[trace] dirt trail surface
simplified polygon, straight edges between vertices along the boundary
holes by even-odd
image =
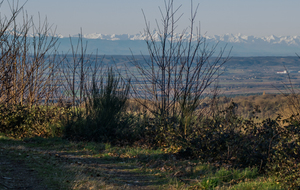
[[[37,172],[34,170],[27,167],[26,166],[24,162],[19,158],[13,155],[11,150],[7,150],[3,148],[0,148],[0,189],[12,189],[17,190],[26,189],[31,190],[29,189],[36,190],[45,190],[49,189],[45,186],[41,185],[43,180],[39,178]]]
[[[65,151],[47,150],[19,145],[8,145],[2,146],[0,142],[0,189],[32,189],[37,190],[41,189],[45,190],[50,189],[145,189],[149,190],[158,188],[164,183],[160,177],[141,172],[141,168],[137,163],[131,162],[122,162],[122,160],[115,159],[103,159],[86,156],[84,152],[72,153]],[[50,170],[54,170],[54,176],[46,173]],[[49,182],[49,178],[57,178],[54,180]],[[53,182],[57,185],[52,186]]]

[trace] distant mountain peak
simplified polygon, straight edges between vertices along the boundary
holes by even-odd
[[[206,43],[210,46],[219,42],[218,47],[233,47],[231,54],[233,56],[294,56],[296,52],[300,52],[300,36],[280,36],[272,35],[260,37],[255,36],[251,35],[245,35],[240,33],[234,34],[227,33],[223,35],[211,35],[213,36],[204,35],[202,36],[206,39]],[[147,44],[143,41],[146,39],[146,35],[142,34],[143,33],[133,35],[131,34],[109,34],[93,33],[91,34],[84,34],[83,38],[88,41],[88,46],[91,51],[96,52],[97,48],[102,54],[107,54],[122,55],[134,53],[135,54],[140,54],[141,52],[145,54],[149,53],[147,49]],[[64,47],[60,49],[67,52],[69,47],[69,40],[68,38],[57,35],[57,37],[61,38],[60,43]],[[160,40],[160,35],[157,31],[153,31],[153,36],[155,40]],[[183,40],[189,40],[189,34],[183,34]],[[175,34],[175,37],[177,38],[182,34]],[[193,39],[196,40],[196,36],[193,36]],[[78,37],[78,35],[75,35],[71,37]]]
[[[258,37],[250,35],[251,36],[244,35],[240,33],[234,34],[227,33],[228,34],[221,35],[206,36],[202,36],[208,40],[211,40],[216,42],[237,43],[251,44],[256,43],[261,43],[263,42],[271,44],[278,44],[295,45],[300,46],[300,36],[277,36],[273,35],[273,34],[268,36]],[[106,34],[96,33],[93,33],[89,34],[85,34],[82,36],[86,39],[93,39],[110,40],[114,41],[119,40],[144,40],[146,39],[146,35],[142,34]],[[159,40],[159,34],[158,32],[154,30],[152,34],[156,40]],[[187,39],[189,38],[189,34],[184,34],[182,39]],[[181,34],[175,34],[178,38]],[[62,38],[64,36],[58,35],[58,37]],[[78,35],[74,35],[71,37],[78,37]],[[196,40],[196,37],[193,37],[194,40]]]

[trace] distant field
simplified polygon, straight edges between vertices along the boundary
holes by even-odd
[[[298,57],[242,57],[244,58],[233,57],[230,61],[226,63],[223,75],[219,79],[219,85],[222,93],[227,94],[242,94],[269,93],[279,93],[286,88],[284,86],[289,84],[289,77],[295,89],[299,89],[300,85],[300,73],[297,72],[300,71],[300,61]],[[290,73],[288,77],[288,74],[277,74],[278,71],[283,71],[287,69]]]
[[[269,57],[232,57],[224,66],[220,71],[222,74],[220,77],[218,82],[221,92],[226,95],[235,94],[243,94],[270,93],[280,93],[279,89],[280,90],[284,90],[285,84],[289,84],[289,78],[287,74],[277,74],[277,72],[282,71],[286,69],[290,72],[290,78],[294,88],[299,90],[300,86],[300,73],[297,72],[300,71],[300,61],[298,57]],[[123,56],[117,56],[115,59],[115,63],[127,64],[130,69],[133,73],[138,75],[134,68],[130,63],[130,58]],[[143,62],[143,58],[137,55],[136,60]]]
[[[289,78],[287,74],[277,74],[277,72],[283,71],[286,69],[291,72],[290,74],[290,78],[294,88],[299,90],[300,86],[300,73],[297,72],[300,71],[300,60],[297,56],[291,57],[267,57],[232,57],[220,70],[221,75],[218,81],[218,85],[222,94],[226,95],[245,94],[262,94],[263,92],[268,93],[280,93],[284,88],[286,84],[289,84]],[[136,80],[142,80],[139,72],[133,64],[134,61],[145,64],[144,58],[149,59],[149,56],[142,57],[141,55],[135,56],[127,55],[129,56],[121,55],[115,55],[111,56],[105,56],[102,60],[102,56],[98,57],[98,62],[102,61],[102,66],[111,66],[118,69],[124,78],[135,76],[136,77],[132,82]]]

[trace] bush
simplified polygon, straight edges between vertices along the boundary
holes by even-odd
[[[276,175],[278,177],[278,181],[285,185],[283,186],[288,189],[300,189],[300,156],[299,158],[300,150],[300,124],[297,117],[292,116],[288,119],[283,121],[288,122],[288,126],[282,127],[278,134],[280,136],[279,141],[273,148],[275,151],[271,158],[269,166],[269,172]]]
[[[194,131],[191,135],[189,143],[187,142],[188,146],[184,148],[179,152],[179,156],[185,156],[199,158],[204,160],[221,164],[228,164],[234,167],[240,167],[244,168],[249,167],[257,167],[264,170],[270,156],[275,152],[274,147],[279,143],[277,134],[279,129],[279,121],[269,119],[259,123],[256,122],[252,119],[246,120],[235,115],[236,104],[232,102],[230,106],[224,110],[220,111],[211,118],[204,117],[195,124]]]
[[[133,139],[137,132],[132,125],[135,121],[134,115],[125,114],[124,112],[129,91],[129,84],[121,80],[120,75],[118,78],[111,69],[108,69],[107,76],[105,82],[103,77],[98,84],[93,77],[93,79],[91,88],[87,91],[83,109],[76,109],[70,114],[65,126],[64,136],[69,139],[76,140],[82,140],[115,143],[119,141],[129,140]]]
[[[260,122],[256,122],[252,119],[246,120],[238,117],[234,112],[234,102],[228,108],[220,112],[213,118],[205,118],[197,123],[198,126],[193,138],[191,138],[190,145],[180,151],[178,155],[183,156],[196,157],[219,165],[226,164],[235,167],[240,167],[244,168],[251,167],[258,167],[260,172],[269,172],[270,175],[276,175],[279,182],[287,189],[299,189],[300,185],[300,136],[300,124],[297,116],[292,116],[291,118],[283,120],[280,115],[275,119],[267,119]]]
[[[0,107],[0,132],[12,137],[19,138],[39,136],[39,137],[60,136],[62,131],[61,130],[60,124],[58,120],[63,111],[62,109],[54,108],[43,106],[37,106],[31,107],[23,105],[18,104],[16,105],[10,105],[6,106],[2,105]]]

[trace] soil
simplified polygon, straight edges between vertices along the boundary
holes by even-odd
[[[84,159],[80,158],[80,155],[65,153],[58,151],[46,151],[30,148],[23,147],[23,151],[33,151],[39,154],[47,155],[50,159],[51,157],[63,163],[68,164],[80,165],[80,167],[84,168],[83,172],[92,174],[94,179],[103,179],[109,185],[110,189],[148,189],[146,190],[156,189],[157,177],[153,177],[134,172],[132,170],[139,166],[124,167],[112,162],[107,162],[88,158]],[[19,190],[24,189],[33,190],[44,190],[53,189],[52,187],[45,185],[42,178],[38,174],[38,172],[28,167],[26,164],[28,164],[20,154],[11,147],[0,147],[0,190],[10,189]],[[86,189],[81,187],[78,189]]]
[[[30,190],[45,190],[49,189],[47,187],[42,185],[42,179],[39,179],[37,172],[27,167],[26,166],[24,162],[19,158],[15,156],[12,156],[15,154],[9,150],[3,149],[5,148],[0,148],[0,189],[4,189],[23,190],[23,189]]]

